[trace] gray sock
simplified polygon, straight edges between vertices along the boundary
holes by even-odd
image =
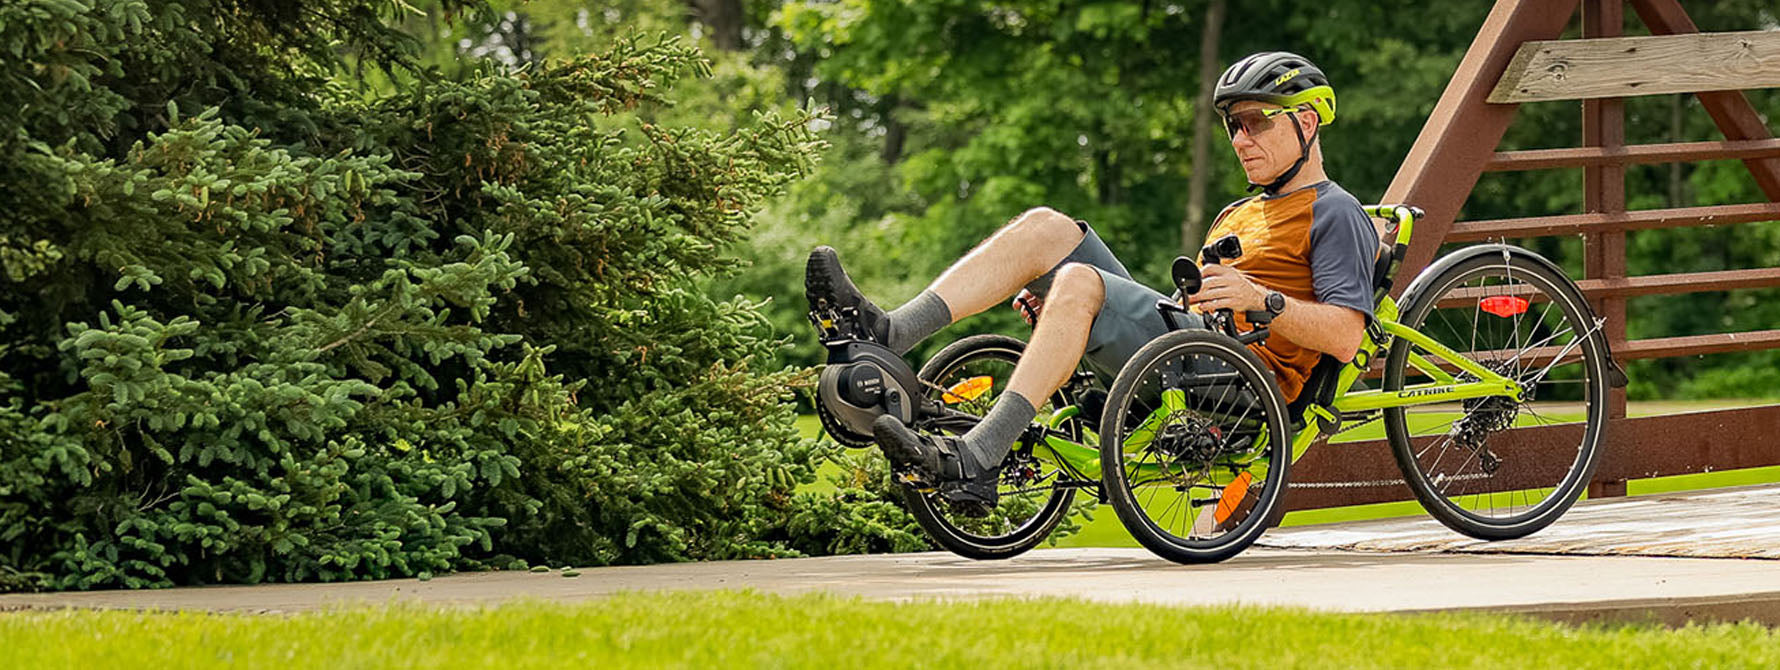
[[[999,466],[1016,440],[1036,416],[1037,410],[1030,401],[1017,392],[1008,391],[1003,394],[980,422],[961,437],[968,456],[976,463],[978,473]]]
[[[917,296],[888,314],[889,328],[887,347],[899,354],[904,354],[930,335],[951,324],[952,316],[948,307],[941,298],[929,290],[925,290]]]

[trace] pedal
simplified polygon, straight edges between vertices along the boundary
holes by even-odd
[[[819,340],[825,342],[831,340],[838,330],[836,323],[839,316],[831,309],[818,308],[807,313],[808,318],[817,332]]]
[[[934,492],[936,487],[912,471],[904,471],[902,472],[894,472],[892,476],[893,481],[921,493],[925,494]]]
[[[819,341],[826,345],[839,340],[852,339],[861,339],[856,331],[857,317],[857,309],[849,307],[837,310],[822,306],[808,312],[808,317],[817,332]]]

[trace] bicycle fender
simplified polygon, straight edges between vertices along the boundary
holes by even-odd
[[[1454,265],[1482,256],[1512,256],[1521,258],[1542,266],[1564,280],[1563,288],[1586,307],[1588,303],[1585,295],[1572,278],[1556,263],[1537,253],[1519,246],[1500,243],[1488,243],[1464,248],[1437,259],[1416,276],[1403,293],[1402,305],[1417,304],[1421,294],[1429,290],[1432,279]],[[1605,353],[1608,364],[1609,387],[1620,388],[1627,386],[1629,379],[1614,357],[1608,339],[1598,333],[1599,342]]]
[[[1580,298],[1584,296],[1574,282],[1560,266],[1539,254],[1518,246],[1499,243],[1491,243],[1471,246],[1456,251],[1437,259],[1418,274],[1404,291],[1400,304],[1405,305],[1413,304],[1417,297],[1429,289],[1428,285],[1435,277],[1453,266],[1481,256],[1514,256],[1526,259],[1543,266],[1565,279],[1566,289],[1573,292],[1573,296]]]

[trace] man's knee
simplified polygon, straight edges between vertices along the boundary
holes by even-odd
[[[1010,222],[1007,228],[1033,237],[1048,245],[1067,246],[1072,249],[1085,235],[1085,230],[1074,219],[1052,208],[1039,206],[1027,210]]]
[[[1098,312],[1104,300],[1104,282],[1099,272],[1091,266],[1080,263],[1067,263],[1059,269],[1050,296],[1047,300],[1047,310],[1053,309],[1088,315]]]

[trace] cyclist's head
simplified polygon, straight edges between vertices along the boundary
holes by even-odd
[[[1238,101],[1251,100],[1290,109],[1308,108],[1316,112],[1320,126],[1334,122],[1336,109],[1336,95],[1325,74],[1306,58],[1287,52],[1263,52],[1248,56],[1231,65],[1219,78],[1214,94],[1214,106],[1223,114]]]
[[[1293,179],[1312,156],[1317,126],[1331,124],[1335,115],[1335,94],[1322,71],[1303,57],[1284,52],[1265,52],[1248,56],[1229,67],[1219,79],[1214,95],[1214,104],[1224,124],[1253,189],[1259,187],[1273,194]]]

